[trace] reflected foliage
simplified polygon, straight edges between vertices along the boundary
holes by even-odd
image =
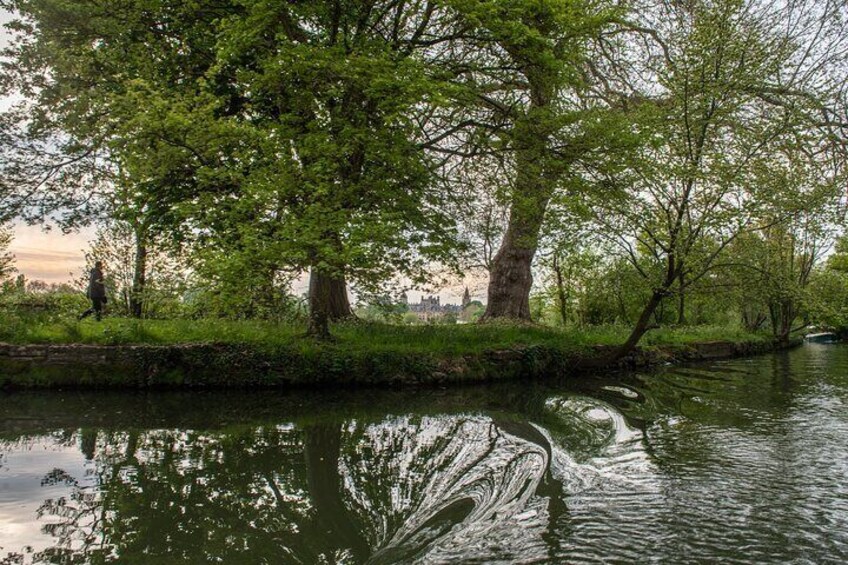
[[[97,563],[119,558],[123,562],[294,562],[307,563],[358,562],[391,563],[423,558],[447,561],[460,556],[472,539],[494,551],[505,536],[525,536],[514,521],[531,506],[538,507],[537,519],[528,524],[542,533],[545,525],[547,499],[532,500],[549,467],[551,448],[544,435],[528,424],[506,421],[500,427],[493,419],[479,414],[431,417],[410,415],[373,422],[357,421],[261,426],[239,425],[212,432],[185,430],[100,431],[93,440],[85,429],[72,434],[72,441],[87,461],[96,486],[86,485],[59,468],[46,474],[41,484],[66,484],[68,495],[44,500],[37,514],[46,521],[41,530],[55,540],[53,546],[29,556],[36,562]],[[540,537],[534,547],[544,555],[545,546]]]

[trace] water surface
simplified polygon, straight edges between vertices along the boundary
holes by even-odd
[[[842,563],[848,561],[848,345],[809,345],[789,353],[639,374],[606,376],[553,384],[509,384],[438,390],[268,393],[0,393],[0,563],[184,563],[452,563],[611,562]]]

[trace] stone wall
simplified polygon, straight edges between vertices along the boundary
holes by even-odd
[[[294,349],[269,352],[240,345],[210,344],[104,346],[75,344],[26,345],[0,344],[0,388],[82,387],[87,388],[192,388],[205,387],[282,388],[295,386],[400,385],[462,383],[572,375],[585,371],[643,368],[663,364],[735,357],[764,353],[785,347],[768,342],[709,342],[675,347],[637,349],[614,366],[601,365],[601,361],[612,351],[612,346],[597,346],[580,355],[549,347],[536,346],[490,351],[472,355],[438,357],[428,353],[376,352],[370,351],[354,352],[331,348],[306,354]]]

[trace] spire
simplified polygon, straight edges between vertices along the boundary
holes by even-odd
[[[466,285],[462,300],[462,307],[463,309],[467,307],[470,303],[471,301],[470,293],[468,288]]]

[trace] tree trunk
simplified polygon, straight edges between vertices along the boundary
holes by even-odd
[[[532,284],[531,265],[538,246],[539,236],[547,206],[553,192],[556,173],[550,160],[548,141],[552,132],[552,121],[547,110],[548,96],[542,92],[534,92],[529,112],[516,123],[514,132],[516,159],[516,173],[509,218],[508,227],[500,248],[494,259],[490,273],[487,308],[481,320],[500,318],[530,320],[529,295]]]
[[[562,322],[564,328],[567,324],[567,303],[566,305],[567,298],[564,286],[564,283],[560,266],[558,254],[554,253],[554,262],[553,266],[556,274],[557,291],[559,306],[559,310]]]
[[[668,300],[661,300],[657,306],[654,310],[653,319],[654,317],[654,325],[659,325],[662,323],[665,316],[665,308]]]
[[[343,276],[333,276],[313,268],[310,275],[309,290],[309,304],[310,314],[309,319],[308,334],[319,339],[330,339],[329,322],[342,320],[352,317],[352,312],[346,289],[346,282]]]
[[[678,316],[677,325],[686,325],[685,306],[685,286],[684,273],[682,270],[678,277]]]
[[[135,255],[132,287],[129,304],[131,317],[141,318],[143,314],[144,300],[144,295],[146,284],[146,268],[148,251],[145,239],[141,234],[136,233],[135,240]]]
[[[744,327],[749,331],[756,331],[760,329],[767,319],[767,315],[759,311],[749,310],[747,306],[742,306],[742,322]]]
[[[771,303],[769,307],[773,335],[776,341],[783,343],[788,342],[792,327],[795,318],[794,309],[790,301],[782,301]]]
[[[606,362],[613,363],[623,358],[631,352],[651,326],[649,322],[655,311],[667,293],[660,290],[655,290],[652,294],[651,298],[644,308],[631,333],[625,343],[615,350]]]
[[[776,338],[779,336],[779,318],[776,304],[771,303],[768,307],[769,311],[769,315],[772,331],[773,337]]]
[[[530,321],[529,295],[532,284],[531,263],[536,250],[536,246],[522,245],[516,241],[521,237],[515,232],[526,231],[510,225],[501,247],[495,258],[490,276],[487,307],[481,320],[487,320],[497,318],[509,318]]]
[[[781,303],[781,313],[780,317],[781,325],[778,340],[782,343],[788,343],[792,330],[793,325],[796,317],[794,303],[790,300],[786,300]]]
[[[664,299],[669,295],[669,290],[678,278],[682,268],[673,255],[667,257],[666,275],[661,285],[653,290],[651,297],[641,313],[639,318],[625,343],[615,350],[606,361],[607,365],[613,363],[629,354],[636,346],[647,331],[652,327],[649,322],[656,311],[662,304]]]

